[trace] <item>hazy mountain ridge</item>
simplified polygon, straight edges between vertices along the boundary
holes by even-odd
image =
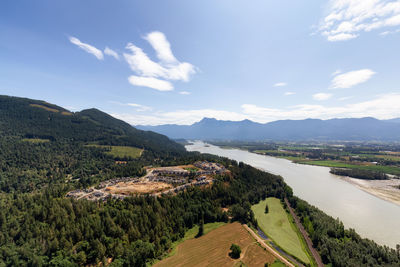
[[[171,138],[199,139],[234,140],[322,140],[330,141],[335,140],[362,141],[400,141],[400,119],[380,120],[369,117],[364,118],[352,118],[321,120],[317,119],[293,120],[279,120],[263,124],[248,120],[238,121],[225,121],[208,118],[205,118],[191,125],[173,125],[145,126],[137,125],[138,129],[154,131],[166,135]]]

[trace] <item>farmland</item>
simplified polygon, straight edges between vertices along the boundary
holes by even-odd
[[[257,204],[252,206],[252,209],[258,222],[260,229],[280,247],[285,251],[305,263],[311,263],[304,243],[295,227],[289,219],[288,215],[282,206],[279,199],[273,198],[268,198],[268,199],[261,201]],[[267,203],[270,211],[265,214],[265,207]]]
[[[37,144],[50,142],[50,140],[49,139],[33,138],[26,138],[22,139],[23,142],[27,142]]]
[[[247,266],[264,266],[265,263],[273,263],[275,259],[274,257],[262,248],[256,242],[244,228],[238,223],[231,223],[220,227],[199,238],[193,238],[193,233],[197,232],[192,230],[192,239],[185,237],[185,241],[176,247],[176,252],[171,256],[155,264],[156,267],[169,266],[238,266],[242,263]],[[241,248],[242,251],[240,259],[234,259],[230,258],[228,254],[232,243],[238,244]]]
[[[110,155],[115,158],[119,158],[123,159],[128,158],[136,158],[140,157],[143,151],[143,149],[127,146],[108,146],[91,144],[86,146],[89,146],[103,148],[107,151],[104,153]]]
[[[376,144],[366,143],[325,143],[327,144],[315,143],[306,144],[300,143],[273,143],[251,142],[214,142],[214,144],[223,147],[233,147],[247,150],[254,153],[288,159],[296,163],[302,164],[340,168],[355,169],[372,172],[380,172],[400,176],[400,146],[395,144],[384,144],[380,143]]]

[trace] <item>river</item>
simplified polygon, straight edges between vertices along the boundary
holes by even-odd
[[[224,149],[197,141],[192,144],[186,146],[187,151],[197,151],[203,153],[207,153],[229,158],[239,162],[241,161],[252,166],[283,177],[286,183],[291,186],[295,195],[299,197],[322,210],[329,215],[335,218],[339,218],[344,224],[346,228],[353,228],[363,237],[371,239],[379,244],[389,246],[395,248],[396,244],[400,244],[400,206],[394,204],[381,199],[365,192],[337,176],[329,173],[329,167],[323,167],[299,164],[294,163],[288,160],[268,156],[260,155],[246,151],[237,149]]]

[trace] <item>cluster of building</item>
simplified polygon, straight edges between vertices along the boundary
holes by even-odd
[[[224,166],[220,164],[206,161],[198,161],[193,164],[193,165],[202,170],[197,171],[196,174],[201,175],[202,175],[221,174],[226,172],[226,170]]]
[[[152,173],[156,175],[168,175],[181,176],[185,176],[183,177],[189,176],[190,172],[186,170],[180,168],[172,167],[165,167],[161,168],[157,168],[152,170]]]
[[[82,199],[106,201],[107,199],[112,198],[122,199],[128,196],[124,195],[111,193],[110,188],[111,186],[120,187],[119,183],[147,183],[153,182],[166,183],[175,185],[179,185],[160,193],[154,193],[150,195],[157,196],[161,194],[177,193],[192,186],[202,186],[210,184],[213,182],[213,175],[220,174],[227,172],[227,171],[223,165],[206,161],[198,161],[193,164],[198,170],[189,168],[185,169],[177,166],[173,167],[162,167],[151,169],[146,176],[140,178],[136,177],[127,177],[117,178],[101,182],[98,186],[82,190],[80,189],[68,192],[66,196],[76,199]]]
[[[109,180],[108,180],[101,182],[97,187],[96,185],[96,189],[102,189],[108,186],[112,186],[117,184],[121,182],[132,182],[134,183],[139,182],[139,178],[137,177],[124,177],[120,178],[116,178]]]
[[[148,179],[149,181],[156,182],[162,182],[172,184],[179,184],[186,183],[187,181],[187,179],[182,177],[178,177],[164,176],[149,176]]]
[[[171,189],[167,190],[161,193],[164,195],[165,194],[173,193],[177,193],[186,189],[189,187],[194,186],[201,186],[211,184],[213,181],[213,179],[208,180],[204,179],[200,179],[202,180],[196,180],[195,182],[189,183],[184,184]]]

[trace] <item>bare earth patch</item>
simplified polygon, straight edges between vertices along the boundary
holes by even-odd
[[[153,193],[165,190],[166,189],[172,188],[172,185],[166,183],[160,182],[140,182],[136,183],[132,182],[123,182],[117,184],[113,186],[106,187],[106,191],[113,194],[120,194],[125,195],[134,194],[138,194]]]
[[[276,259],[271,254],[258,245],[258,244],[248,232],[238,223],[232,223],[218,228],[199,238],[187,240],[177,247],[177,251],[174,255],[159,262],[154,265],[158,267],[165,266],[216,266],[220,267],[227,266],[234,266],[241,261],[247,266],[264,266],[265,263],[271,263]],[[234,260],[228,256],[232,242],[240,246],[242,251],[240,259]]]

